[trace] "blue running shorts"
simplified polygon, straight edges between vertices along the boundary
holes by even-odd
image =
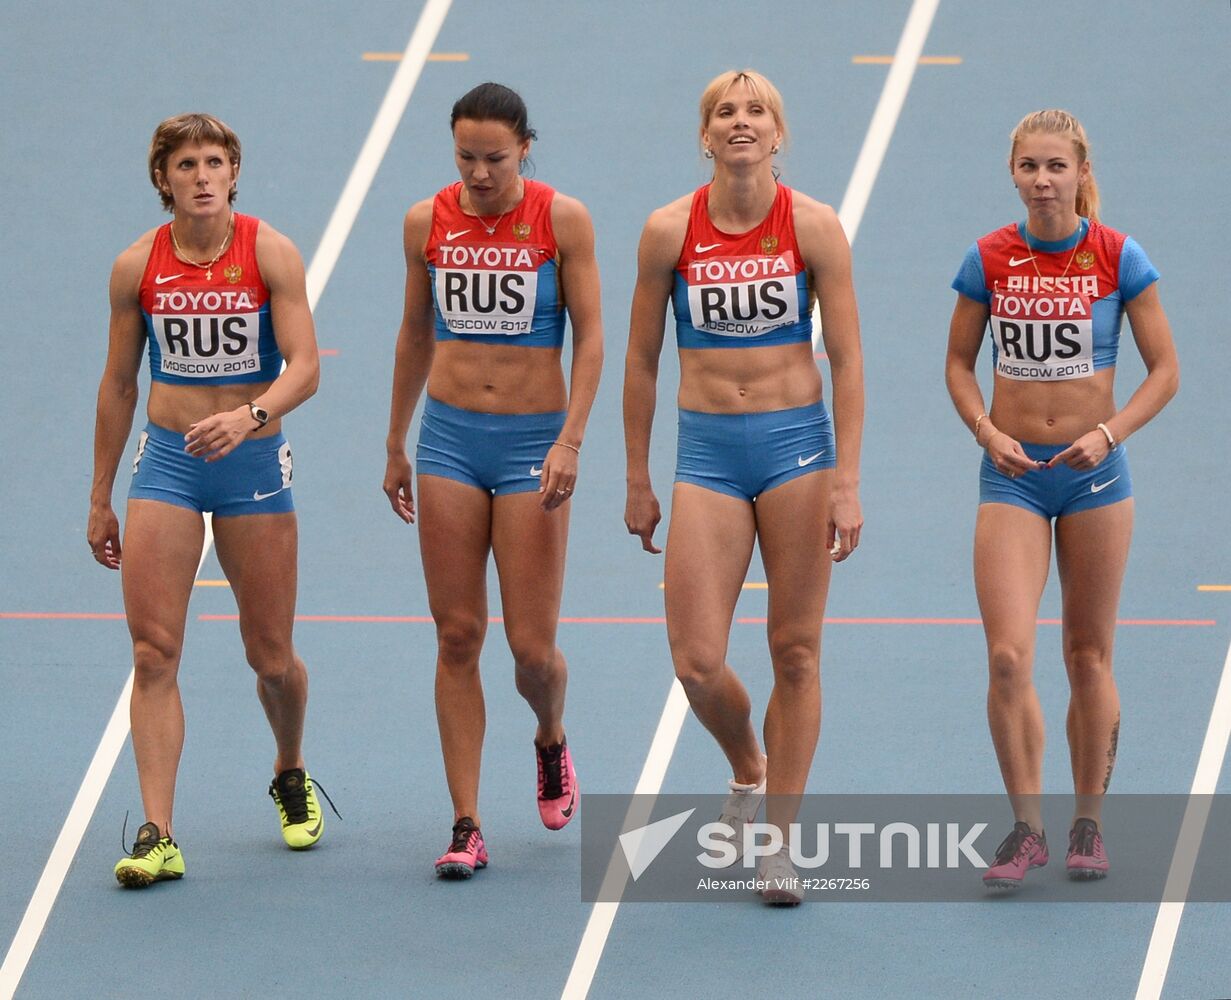
[[[544,458],[565,424],[566,411],[525,414],[496,414],[467,411],[438,401],[428,396],[422,414],[416,460],[418,474],[445,477],[483,490],[494,496],[539,490]]]
[[[134,462],[129,498],[161,501],[203,513],[210,512],[219,517],[290,512],[294,510],[291,487],[292,465],[290,447],[282,433],[267,437],[245,440],[227,456],[211,463],[186,453],[183,435],[151,423],[141,433]]]
[[[1059,517],[1116,503],[1132,496],[1131,479],[1125,446],[1118,443],[1102,462],[1092,470],[1079,471],[1064,465],[1029,471],[1014,480],[996,469],[989,455],[985,452],[980,471],[980,503],[1007,503],[1029,510],[1046,519]],[[1022,447],[1029,458],[1038,461],[1048,461],[1069,445],[1042,445],[1022,442]]]
[[[798,476],[835,467],[836,451],[832,420],[822,400],[806,406],[784,410],[741,414],[718,414],[680,409],[677,460],[675,481],[693,484],[748,501]]]

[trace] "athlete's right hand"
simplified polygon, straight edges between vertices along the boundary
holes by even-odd
[[[121,545],[119,523],[112,507],[108,504],[97,506],[91,505],[87,530],[87,539],[93,556],[100,565],[115,570],[120,569]]]
[[[1010,478],[1017,478],[1025,473],[1047,467],[1047,463],[1033,460],[1028,457],[1019,442],[1002,431],[996,430],[987,441],[985,448],[996,469]]]
[[[394,513],[407,524],[414,523],[415,515],[412,482],[412,471],[411,464],[405,452],[389,453],[382,489],[388,498]]]
[[[628,489],[625,516],[625,522],[628,532],[640,538],[644,551],[658,555],[662,550],[653,544],[653,534],[662,517],[659,503],[650,486],[630,486]]]

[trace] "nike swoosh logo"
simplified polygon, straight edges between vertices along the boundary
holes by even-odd
[[[1120,477],[1118,474],[1116,477],[1102,484],[1092,483],[1091,488],[1091,493],[1096,494],[1110,486],[1117,481]]]
[[[285,487],[279,489],[268,493],[254,492],[253,497],[253,501],[261,501],[282,492]]]
[[[534,477],[541,476],[542,472],[542,468],[536,468],[533,466],[531,466],[530,471],[530,475]]]
[[[824,449],[810,456],[805,457],[801,456],[797,459],[799,468],[805,467],[811,464],[821,457],[827,452]]]
[[[178,278],[183,277],[183,272],[168,276],[164,276],[160,274],[156,275],[155,280],[155,285],[161,285]]]
[[[565,809],[561,810],[561,814],[567,819],[571,817],[575,809],[577,798],[577,793],[575,787],[574,789],[568,807]]]
[[[694,253],[703,254],[722,245],[719,243],[708,245],[702,245],[698,242],[694,248]]]
[[[1020,258],[1012,257],[1009,259],[1008,266],[1013,267],[1029,262],[1035,259],[1033,255],[1028,257]]]
[[[318,836],[321,831],[323,824],[323,816],[322,816],[315,827],[308,830],[306,832],[309,836],[314,837]]]
[[[453,240],[471,231],[471,229],[469,228],[457,232],[447,231],[446,235],[446,239]]]

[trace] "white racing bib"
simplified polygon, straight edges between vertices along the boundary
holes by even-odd
[[[207,289],[185,288],[154,292],[154,310],[150,316],[153,332],[160,351],[160,372],[192,379],[260,371],[259,344],[260,312],[250,289]]]
[[[990,326],[997,351],[996,374],[1010,379],[1028,381],[1055,381],[1086,377],[1094,373],[1092,306],[1091,295],[1084,279],[1045,279],[1045,283],[1013,280],[1003,285],[997,281],[990,304]]]
[[[789,251],[777,256],[749,257],[719,257],[688,261],[685,272],[691,325],[699,331],[727,337],[755,337],[781,327],[795,324],[799,319],[799,302],[793,253]]]
[[[517,335],[531,333],[538,290],[538,267],[544,260],[544,252],[521,245],[441,245],[435,272],[435,293],[437,307],[448,330],[455,335]]]

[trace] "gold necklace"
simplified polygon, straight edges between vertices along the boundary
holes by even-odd
[[[1023,232],[1024,242],[1028,251],[1031,255],[1030,260],[1038,278],[1042,279],[1042,275],[1038,267],[1036,259],[1036,248],[1031,246],[1031,237],[1027,226],[1023,226]],[[1089,231],[1088,225],[1086,230],[1076,242],[1069,259],[1060,277],[1062,279],[1066,276],[1074,260],[1078,250],[1084,242]]]
[[[178,243],[175,235],[173,223],[170,227],[170,236],[174,251],[178,259],[193,266],[206,270],[206,281],[212,281],[212,267],[220,258],[228,247],[234,232],[234,213],[232,213],[229,220],[226,234],[215,255],[208,261],[204,263],[199,262],[186,255]]]

